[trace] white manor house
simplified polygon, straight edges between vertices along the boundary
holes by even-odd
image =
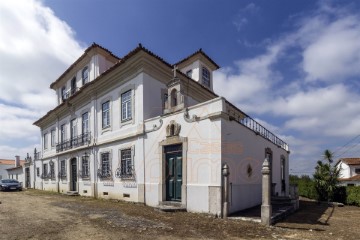
[[[222,168],[226,162],[229,167],[229,213],[234,212],[261,204],[262,200],[261,168],[265,158],[269,159],[271,170],[271,191],[273,196],[289,196],[289,150],[287,144],[224,98],[215,94],[213,87],[213,72],[220,67],[210,58],[201,49],[175,64],[170,64],[140,45],[125,56],[120,58],[101,46],[93,44],[58,78],[50,86],[56,93],[58,105],[34,123],[41,131],[42,149],[35,153],[34,159],[27,158],[25,169],[26,187],[65,193],[71,192],[90,197],[114,199],[143,203],[155,207],[168,204],[179,206],[191,212],[202,212],[217,215],[222,215],[223,191],[223,183]]]

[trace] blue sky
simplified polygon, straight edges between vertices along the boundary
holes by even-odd
[[[0,0],[0,102],[0,158],[13,158],[17,154],[24,156],[40,144],[40,130],[31,124],[56,105],[54,95],[48,86],[94,41],[121,57],[126,54],[140,43],[169,62],[174,63],[201,48],[222,67],[214,75],[214,91],[232,102],[289,143],[291,151],[290,158],[291,173],[310,174],[325,149],[330,149],[339,157],[352,156],[357,158],[360,154],[360,138],[356,138],[360,133],[360,93],[359,89],[360,59],[360,1],[271,0],[243,1],[188,0],[180,1],[158,0],[105,1],[73,0],[26,0],[12,1]]]

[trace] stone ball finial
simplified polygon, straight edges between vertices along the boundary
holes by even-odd
[[[222,175],[225,176],[229,176],[230,172],[229,171],[229,167],[227,163],[225,163],[222,168]]]

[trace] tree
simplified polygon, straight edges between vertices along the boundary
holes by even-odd
[[[340,169],[338,169],[334,166],[330,165],[333,163],[333,153],[329,150],[325,150],[324,153],[323,160],[325,160],[324,164],[323,161],[318,161],[316,166],[315,169],[316,170],[314,176],[316,192],[317,192],[319,201],[323,201],[327,200],[328,201],[333,200],[334,193],[336,189],[338,183],[338,179],[340,171]]]

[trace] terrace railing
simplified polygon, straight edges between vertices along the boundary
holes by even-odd
[[[85,145],[90,143],[91,139],[91,134],[92,133],[89,132],[76,136],[68,140],[62,142],[56,145],[56,151],[59,152],[67,150],[81,146]]]

